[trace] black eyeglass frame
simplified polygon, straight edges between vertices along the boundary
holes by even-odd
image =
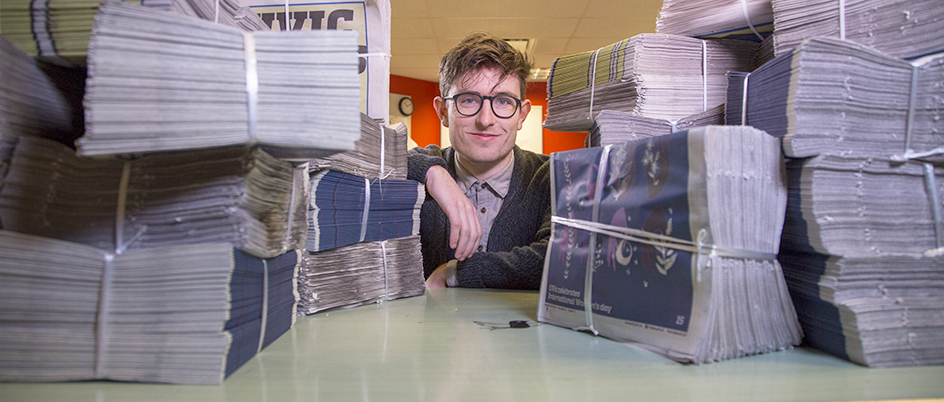
[[[480,112],[484,104],[484,100],[489,100],[491,110],[495,116],[504,119],[510,119],[515,115],[521,106],[522,100],[506,94],[502,94],[490,96],[486,96],[473,92],[462,92],[449,97],[443,98],[444,101],[453,100],[455,105],[456,110],[460,115],[468,117],[474,116]],[[482,98],[478,108],[474,113],[468,114],[462,112],[459,108],[456,98],[465,95],[473,95]],[[505,97],[515,100],[515,107],[510,115],[506,117],[498,114],[494,108],[494,98]]]

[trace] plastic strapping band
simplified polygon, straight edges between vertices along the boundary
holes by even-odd
[[[365,177],[365,191],[364,210],[363,210],[360,235],[360,240],[361,242],[365,240],[367,225],[368,218],[370,206],[370,181]]]
[[[703,102],[703,111],[707,111],[707,80],[708,76],[707,53],[707,41],[702,39],[702,66]]]
[[[289,15],[289,0],[286,0],[284,4],[285,16],[284,21],[285,25],[285,29],[286,31],[290,31],[291,30],[291,26],[289,23],[290,18]]]
[[[942,212],[942,205],[938,195],[936,182],[935,178],[934,167],[931,163],[923,163],[924,169],[925,184],[927,191],[933,219],[936,238],[936,244],[937,248],[944,247],[944,223],[942,223],[942,216],[944,216],[944,212]]]
[[[380,301],[389,300],[388,275],[387,254],[386,245],[388,240],[385,240],[380,242],[381,249],[382,253],[383,264],[384,286],[384,296]]]
[[[594,103],[595,89],[596,69],[599,52],[604,48],[602,47],[593,52],[592,57],[592,66],[590,71],[588,75],[590,82],[590,90],[591,88],[588,120],[593,120],[593,109]]]
[[[584,297],[584,309],[587,328],[576,328],[580,330],[586,329],[596,335],[600,334],[595,328],[593,323],[592,300],[592,294],[593,274],[595,269],[596,233],[592,231],[589,240],[589,253],[585,276]],[[591,221],[596,222],[599,218],[599,206],[602,198],[602,194],[606,181],[609,154],[612,147],[611,144],[603,147],[599,162],[591,215]]]
[[[36,45],[36,49],[39,56],[58,57],[58,50],[50,32],[50,19],[49,0],[31,0],[31,28]]]
[[[105,359],[107,348],[107,332],[108,310],[110,299],[110,290],[113,273],[113,262],[115,255],[107,252],[104,256],[104,261],[99,298],[98,312],[96,319],[96,334],[94,374],[96,379],[103,379],[105,375]]]
[[[745,21],[750,29],[760,40],[764,40],[764,37],[756,30],[751,21],[747,6],[747,0],[741,0],[740,2],[742,7],[742,11],[744,16]]]
[[[264,343],[267,324],[268,300],[269,280],[269,274],[266,259],[261,259],[263,264],[263,281],[262,304],[261,311],[260,332],[259,341],[256,354],[262,351]]]
[[[743,126],[747,125],[747,112],[748,102],[747,104],[749,81],[749,77],[751,73],[746,73],[744,77],[743,84],[742,92],[741,113],[741,125]]]
[[[840,39],[845,39],[845,4],[844,0],[839,0],[839,35]]]
[[[252,143],[257,139],[256,128],[258,116],[258,81],[257,62],[255,49],[254,36],[249,32],[243,33],[244,41],[245,66],[246,74],[247,107],[248,117],[248,133]]]
[[[677,123],[676,121],[672,121],[671,124],[671,133],[673,133],[677,132],[678,126],[677,128]]]
[[[280,254],[287,252],[292,239],[293,222],[295,215],[295,211],[296,189],[297,185],[296,178],[298,169],[303,169],[307,173],[307,163],[302,165],[305,167],[297,167],[293,170],[289,205],[287,217],[287,222],[286,235],[284,240],[282,249]]]
[[[358,54],[358,57],[378,57],[391,58],[391,55],[388,53],[361,53],[363,54]]]
[[[220,4],[219,6],[220,0],[216,0],[215,3],[215,17],[214,22],[219,23],[219,14]]]
[[[909,101],[909,107],[907,115],[905,133],[905,152],[911,151],[911,140],[914,121],[914,111],[917,103],[918,81],[918,74],[919,70],[918,66],[912,66],[912,71]]]
[[[382,178],[384,177],[385,163],[385,134],[383,124],[378,123],[378,127],[380,131],[380,173],[378,177]]]
[[[115,232],[114,236],[115,242],[114,248],[116,254],[120,254],[126,249],[127,245],[124,241],[123,237],[124,227],[124,219],[126,208],[126,199],[130,180],[131,166],[131,161],[125,161],[123,165],[122,173],[119,185],[115,225]],[[131,241],[135,239],[133,237]]]
[[[738,249],[708,244],[704,243],[703,238],[696,242],[684,240],[631,228],[619,227],[601,223],[553,216],[552,222],[616,238],[654,246],[670,248],[693,253],[704,253],[704,249],[711,249],[713,254],[724,257],[753,259],[758,260],[776,260],[777,254]]]

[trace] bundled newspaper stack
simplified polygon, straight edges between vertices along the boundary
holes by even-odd
[[[413,180],[371,179],[330,170],[323,170],[311,176],[308,234],[305,250],[312,252],[327,250],[364,241],[377,241],[415,235],[419,233],[419,216],[420,208],[426,196],[425,186]]]
[[[295,289],[299,255],[296,250],[264,260],[220,243],[186,245],[137,250],[117,253],[74,243],[0,230],[0,381],[48,381],[103,380],[190,384],[218,384],[294,325],[297,296]]]
[[[840,153],[858,156],[890,156],[894,153],[901,153],[907,148],[918,151],[929,151],[944,144],[940,133],[944,130],[944,121],[940,117],[941,80],[944,76],[944,58],[917,61],[913,64],[856,43],[833,38],[812,38],[751,73],[730,73],[726,109],[726,124],[748,124],[783,139],[784,153],[790,157],[808,157],[824,153]],[[911,126],[909,137],[905,135]]]
[[[282,31],[335,30],[353,31],[358,33],[359,58],[360,100],[360,111],[378,121],[389,121],[389,103],[391,44],[391,0],[359,0],[347,1],[325,0],[241,0],[242,5],[251,7],[269,29]]]
[[[756,40],[763,40],[764,36],[773,30],[774,17],[770,0],[664,0],[663,5],[656,23],[656,32],[661,33],[704,38],[735,37]]]
[[[365,241],[322,252],[305,254],[302,259],[298,287],[300,297],[298,314],[307,315],[334,308],[355,306],[406,297],[421,295],[425,293],[425,283],[422,270],[422,258],[419,235],[414,235],[379,241]]]
[[[124,3],[105,3],[99,10],[89,46],[87,89],[85,97],[86,133],[77,141],[80,155],[131,154],[175,150],[187,150],[243,144],[258,144],[277,157],[303,161],[351,149],[360,132],[356,33],[340,31],[257,32],[244,33],[236,29],[196,19],[182,19],[174,14]]]
[[[0,5],[0,34],[28,54],[39,59],[66,65],[84,65],[94,19],[100,4],[122,0],[64,0],[48,1],[20,0],[4,0]],[[239,27],[248,31],[257,29],[258,24],[242,22],[237,17],[240,12],[239,2],[235,0],[124,0],[147,7],[174,13],[181,17],[202,19],[233,27]]]
[[[406,126],[400,123],[391,127],[372,119],[365,114],[360,114],[360,137],[354,144],[354,149],[310,161],[309,165],[310,169],[314,174],[323,169],[329,169],[358,176],[366,177],[405,180],[407,167],[406,147],[408,135]]]
[[[548,81],[548,108],[544,128],[561,131],[587,131],[591,126],[593,118],[603,110],[614,110],[649,118],[675,120],[706,111],[724,103],[727,71],[749,71],[758,46],[757,42],[729,39],[703,40],[681,36],[661,34],[642,34],[600,49],[560,58],[554,62]]]
[[[309,161],[311,173],[308,236],[299,276],[299,315],[306,315],[333,308],[347,307],[424,294],[425,290],[419,235],[419,210],[426,196],[425,185],[406,179],[407,163],[407,129],[402,123],[390,128],[362,113],[361,118],[361,135],[353,150]]]
[[[79,135],[74,118],[73,108],[69,98],[58,87],[59,82],[55,80],[36,63],[34,59],[21,51],[5,38],[0,35],[0,159],[9,153],[9,149],[20,135],[36,136],[61,140],[73,139]],[[46,66],[47,70],[61,71],[60,67]]]
[[[117,245],[127,250],[199,243],[225,242],[259,257],[273,257],[291,249],[303,249],[306,234],[307,190],[307,165],[294,167],[288,162],[274,158],[262,150],[238,147],[198,152],[159,154],[128,160],[81,158],[63,144],[39,138],[25,136],[20,138],[8,163],[10,167],[0,186],[0,225],[6,230],[65,240],[104,249]]]
[[[712,125],[724,125],[724,105],[722,104],[707,111],[682,118],[676,121],[643,117],[629,113],[606,110],[600,112],[596,117],[587,138],[587,147],[607,145],[664,135],[697,127]]]
[[[782,176],[782,157],[778,140],[752,127],[707,126],[647,139],[552,154],[552,185],[553,231],[548,250],[539,301],[538,320],[574,329],[587,330],[616,340],[634,342],[671,358],[699,364],[788,348],[799,343],[802,335],[777,256],[787,195]]]
[[[744,122],[783,138],[784,154],[796,158],[787,164],[787,182],[790,189],[780,257],[809,344],[861,364],[880,367],[944,363],[944,260],[941,256],[944,245],[944,214],[942,210],[944,170],[941,166],[944,124],[940,117],[940,101],[944,96],[944,56],[910,63],[853,42],[830,38],[812,38],[749,74],[732,75],[727,117],[728,123]]]
[[[909,59],[944,51],[944,8],[939,0],[772,0],[772,6],[775,28],[766,45],[773,48],[773,57],[789,52],[804,40],[816,37],[832,37],[849,40],[868,46],[892,56]]]

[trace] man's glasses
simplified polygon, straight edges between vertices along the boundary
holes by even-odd
[[[490,100],[492,112],[498,117],[507,119],[513,117],[520,105],[522,101],[508,95],[483,96],[476,93],[462,93],[449,97],[443,99],[445,100],[454,100],[458,113],[464,116],[474,116],[481,110],[484,100]]]

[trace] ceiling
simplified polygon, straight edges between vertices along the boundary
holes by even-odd
[[[442,55],[470,33],[481,29],[506,39],[527,39],[532,42],[528,46],[536,68],[549,69],[555,59],[564,56],[593,50],[639,34],[655,32],[656,19],[662,6],[662,0],[489,0],[463,1],[438,0],[391,0],[392,23],[391,30],[391,74],[429,81],[438,82],[438,65]]]

